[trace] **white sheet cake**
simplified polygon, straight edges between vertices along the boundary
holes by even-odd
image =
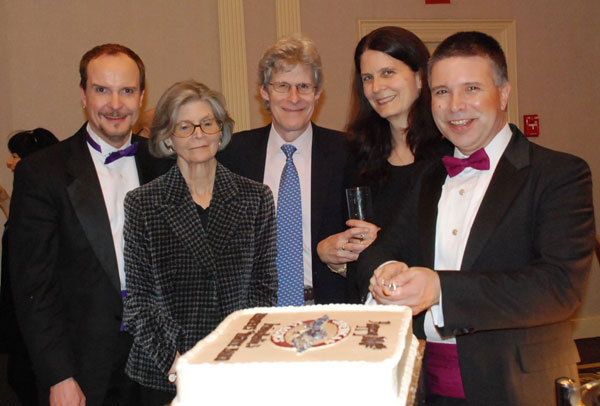
[[[177,396],[173,402],[174,406],[194,406],[204,404],[231,404],[235,402],[246,405],[323,405],[328,404],[353,405],[361,402],[405,405],[416,357],[418,343],[412,332],[412,315],[409,308],[400,306],[319,305],[301,307],[245,309],[231,314],[214,331],[181,357],[177,367]],[[310,347],[300,353],[294,343],[302,347],[299,341]],[[320,330],[314,326],[323,323]]]

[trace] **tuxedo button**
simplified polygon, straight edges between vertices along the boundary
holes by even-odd
[[[459,193],[461,196],[465,194],[466,193],[465,189],[461,189],[460,188]]]
[[[453,229],[452,231],[452,235],[456,236],[458,234],[458,230],[457,229]]]

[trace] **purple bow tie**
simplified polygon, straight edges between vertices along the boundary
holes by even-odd
[[[489,157],[483,148],[478,150],[468,157],[463,159],[450,156],[444,156],[442,159],[444,165],[450,177],[453,177],[461,173],[466,167],[471,167],[478,170],[488,170],[490,167]]]
[[[123,157],[130,156],[134,156],[139,148],[139,142],[134,142],[129,146],[123,149],[111,152],[105,159],[104,164],[108,164]],[[98,151],[98,152],[102,153],[101,146],[91,138],[91,137],[86,131],[86,138],[91,147]]]
[[[108,164],[123,157],[131,156],[135,155],[139,147],[139,146],[138,142],[134,142],[129,146],[123,149],[112,152],[107,157],[103,163]]]

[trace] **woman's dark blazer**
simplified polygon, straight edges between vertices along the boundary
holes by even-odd
[[[218,164],[209,211],[207,229],[203,228],[197,208],[177,165],[155,181],[129,192],[125,200],[125,264],[127,292],[124,315],[125,329],[135,337],[126,368],[127,374],[141,384],[161,390],[175,392],[175,386],[167,382],[167,375],[177,352],[182,354],[212,330],[229,314],[235,310],[257,306],[275,306],[277,297],[276,244],[276,222],[272,193],[267,186],[239,176]]]

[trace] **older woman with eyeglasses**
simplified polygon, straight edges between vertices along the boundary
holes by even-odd
[[[226,111],[220,94],[195,81],[182,81],[171,86],[159,100],[151,128],[150,151],[158,157],[174,156],[177,164],[163,176],[129,193],[125,200],[125,264],[127,291],[124,315],[125,329],[133,335],[134,341],[125,372],[142,386],[142,405],[162,405],[171,401],[175,393],[175,367],[179,356],[214,329],[230,313],[241,308],[276,305],[277,291],[275,220],[273,197],[268,187],[232,173],[216,161],[215,154],[226,146],[231,137],[233,122]]]

